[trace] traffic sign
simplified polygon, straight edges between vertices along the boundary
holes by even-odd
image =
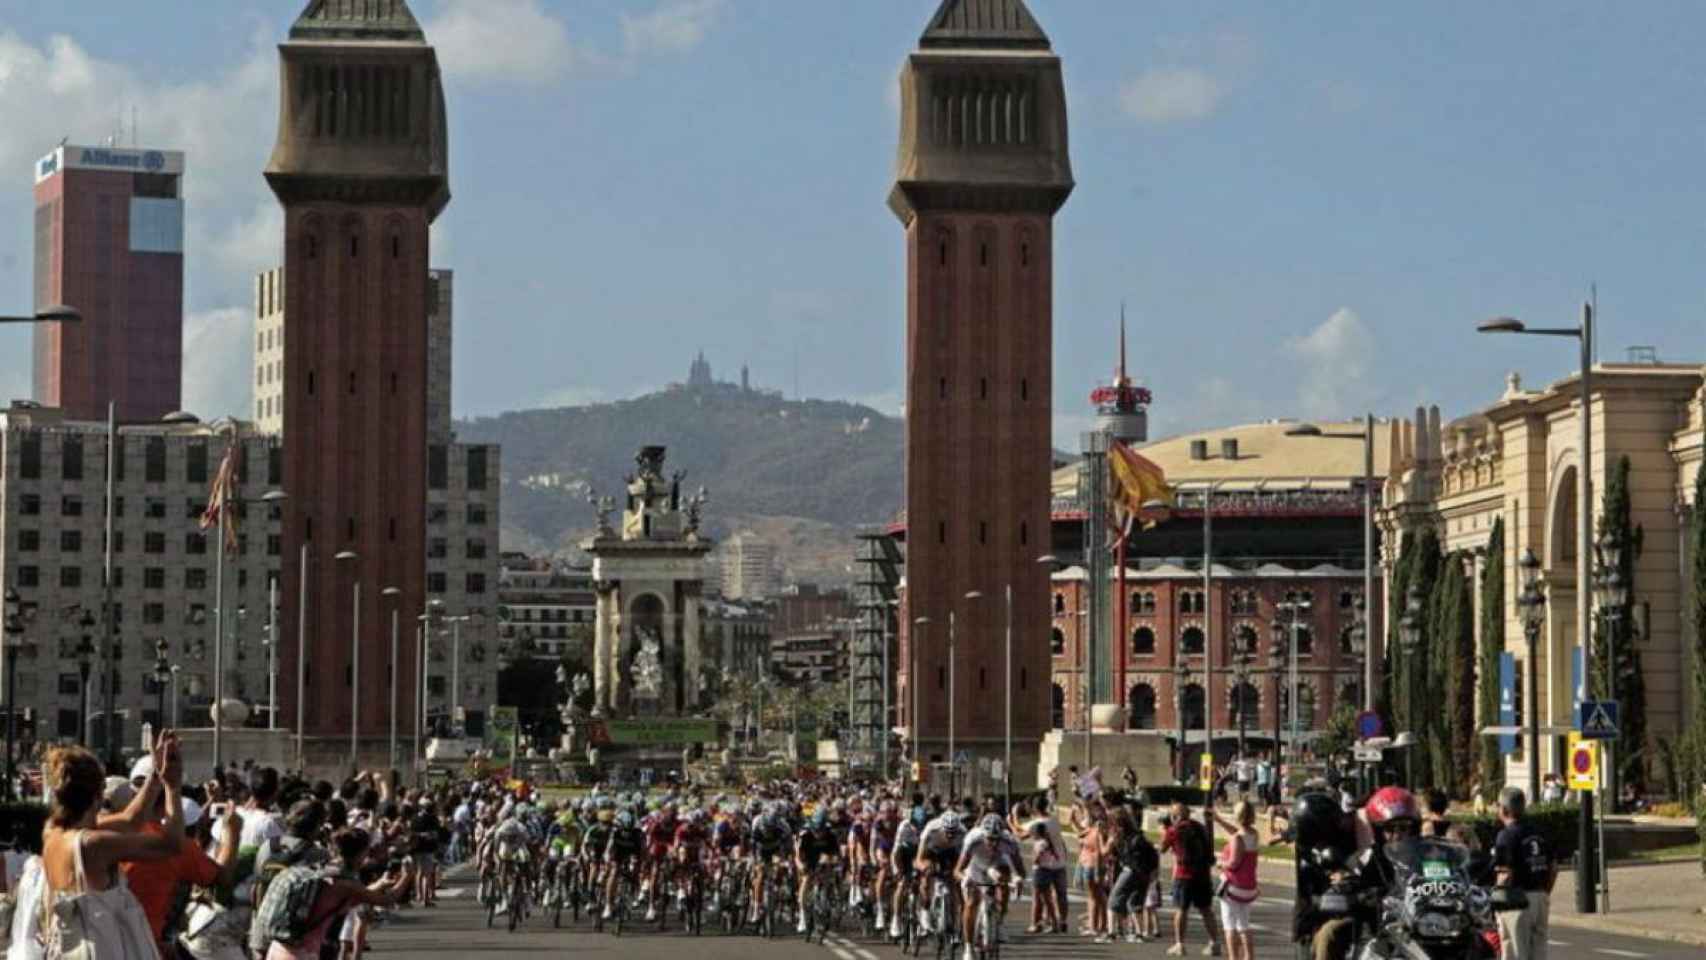
[[[954,761],[955,766],[963,766],[969,763],[971,759],[969,752],[962,749],[955,754]]]
[[[1360,739],[1367,740],[1381,736],[1384,732],[1383,725],[1379,714],[1374,711],[1362,711],[1356,716],[1356,728]]]
[[[1213,787],[1215,774],[1213,753],[1203,752],[1200,758],[1200,788],[1205,791],[1211,791]]]
[[[1353,757],[1355,761],[1367,763],[1380,763],[1383,757],[1383,751],[1378,747],[1357,744],[1353,748]]]
[[[1581,791],[1591,791],[1599,788],[1599,741],[1583,739],[1579,733],[1573,731],[1568,734],[1569,751],[1569,789]]]
[[[1594,740],[1614,739],[1618,736],[1619,718],[1619,702],[1614,700],[1598,701],[1589,700],[1581,702],[1578,715],[1578,725],[1583,739]]]

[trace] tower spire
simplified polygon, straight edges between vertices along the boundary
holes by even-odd
[[[1120,309],[1119,356],[1118,381],[1123,385],[1128,382],[1127,374],[1126,327],[1125,303],[1122,298]]]

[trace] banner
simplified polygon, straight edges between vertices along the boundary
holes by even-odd
[[[1584,667],[1584,648],[1578,645],[1572,648],[1571,665],[1571,686],[1573,693],[1571,712],[1572,718],[1580,718],[1580,707],[1583,701],[1587,699],[1584,683],[1585,672]],[[1577,721],[1573,719],[1572,724]]]
[[[609,745],[630,746],[683,745],[697,743],[716,744],[719,740],[718,722],[713,719],[687,718],[652,718],[641,719],[594,721],[589,724],[589,739],[594,745],[603,746]]]
[[[1514,727],[1517,722],[1516,660],[1513,653],[1505,652],[1499,655],[1499,688],[1500,692],[1499,725],[1506,727]],[[1516,751],[1518,740],[1515,734],[1500,734],[1498,738],[1498,747],[1501,755],[1508,756]]]
[[[485,732],[484,743],[493,759],[509,763],[513,767],[516,754],[519,732],[518,707],[493,706]]]

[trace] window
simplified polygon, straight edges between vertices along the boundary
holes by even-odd
[[[1181,705],[1182,724],[1188,730],[1200,729],[1204,726],[1205,714],[1205,690],[1200,684],[1190,683],[1184,688]]]
[[[471,573],[466,574],[466,592],[470,594],[483,594],[486,589],[486,579],[484,573]]]
[[[266,546],[267,555],[273,557],[280,556],[282,552],[282,537],[278,534],[268,534]]]
[[[165,519],[167,515],[167,508],[165,500],[160,498],[147,498],[145,505],[145,516],[149,519]]]
[[[62,450],[62,479],[69,481],[83,479],[83,440],[81,436],[67,435],[64,439]]]
[[[60,551],[69,553],[80,552],[82,543],[81,531],[75,530],[61,530],[60,535]]]
[[[149,531],[144,533],[144,554],[165,554],[166,544],[165,533],[157,531]]]
[[[38,494],[25,494],[20,497],[20,506],[19,513],[23,516],[36,516],[40,514],[41,508],[41,500]]]
[[[149,567],[144,569],[144,588],[150,590],[163,590],[165,586],[165,569],[158,567]]]
[[[156,625],[163,624],[165,619],[164,605],[160,603],[146,603],[143,607],[143,624],[148,625]]]
[[[1060,593],[1055,593],[1053,599],[1053,612],[1055,616],[1060,616],[1066,614],[1066,603],[1064,594]]]
[[[1146,614],[1153,614],[1156,609],[1156,598],[1154,592],[1145,592],[1142,596],[1142,604],[1140,612]]]
[[[1182,652],[1188,655],[1199,655],[1204,652],[1205,642],[1204,632],[1199,626],[1189,626],[1181,633],[1181,646]]]
[[[39,568],[32,566],[18,566],[17,571],[17,582],[19,587],[35,587],[39,585]]]
[[[1061,729],[1065,728],[1066,700],[1065,691],[1059,683],[1053,683],[1051,693],[1051,724],[1054,729]]]
[[[1295,631],[1297,652],[1299,657],[1312,656],[1313,652],[1313,630],[1307,626],[1298,626]]]
[[[21,529],[18,533],[18,551],[23,552],[36,552],[40,550],[40,531],[32,529]]]
[[[429,449],[428,468],[428,483],[429,489],[445,490],[448,485],[448,448],[443,445],[430,445]]]
[[[113,515],[116,519],[125,517],[125,499],[122,497],[114,497],[112,503]]]
[[[207,586],[207,571],[202,568],[187,568],[185,572],[185,588],[189,590],[205,590]]]
[[[276,443],[271,443],[267,451],[267,485],[276,486],[282,483],[282,447]]]
[[[41,438],[39,433],[24,433],[20,439],[19,452],[20,462],[19,473],[20,479],[36,480],[41,478]]]
[[[1254,685],[1248,682],[1242,682],[1237,685],[1230,695],[1231,722],[1236,726],[1253,727],[1260,725],[1259,709],[1260,699],[1259,694]]]
[[[1131,687],[1128,692],[1128,709],[1130,728],[1138,730],[1154,729],[1156,725],[1156,692],[1150,684],[1140,683]]]
[[[149,483],[164,483],[166,478],[166,443],[164,437],[150,437],[145,440],[144,450],[145,456],[145,481]]]
[[[444,538],[430,538],[428,546],[428,559],[441,559],[446,558],[448,553],[447,540]]]
[[[467,508],[466,521],[467,525],[484,525],[487,521],[487,511],[485,506],[480,504],[469,504]]]
[[[441,594],[446,592],[447,588],[447,575],[442,572],[430,572],[427,576],[427,588],[429,593]]]
[[[446,505],[442,504],[429,504],[427,514],[427,523],[430,525],[442,525],[447,522],[448,514],[448,509]]]
[[[122,589],[124,585],[124,568],[115,566],[111,571],[112,585],[113,589]],[[118,612],[122,609],[119,605],[115,604],[114,607],[116,621]]]
[[[77,695],[81,689],[81,678],[79,673],[60,673],[58,677],[58,694],[63,695]]]
[[[203,514],[205,505],[201,502],[194,498],[187,498],[185,502],[184,518],[190,520],[199,520]]]
[[[208,441],[204,438],[197,438],[188,444],[186,450],[186,482],[193,484],[206,484],[208,477]]]
[[[1051,652],[1053,656],[1060,656],[1064,655],[1066,647],[1066,640],[1064,632],[1058,627],[1051,629]]]
[[[67,517],[81,517],[83,513],[83,501],[80,496],[72,495],[62,496],[61,515]]]
[[[189,555],[205,555],[207,551],[207,538],[205,534],[192,531],[185,534],[185,553]]]
[[[74,566],[68,566],[60,568],[60,587],[64,589],[80,589],[82,584],[82,568]]]
[[[485,540],[469,539],[466,545],[466,557],[469,559],[483,559],[488,555]]]
[[[1156,648],[1156,636],[1153,629],[1147,626],[1140,626],[1133,630],[1131,637],[1133,655],[1154,655]]]
[[[466,449],[467,490],[485,490],[487,485],[487,474],[488,448],[481,446],[476,446]]]
[[[437,697],[442,697],[446,695],[448,687],[447,679],[441,674],[434,674],[427,677],[428,692],[430,696]]]

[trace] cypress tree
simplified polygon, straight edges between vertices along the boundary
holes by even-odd
[[[1701,801],[1698,794],[1699,784],[1706,781],[1706,462],[1703,463],[1696,476],[1688,536],[1692,578],[1691,608],[1693,667],[1693,703],[1686,755],[1693,764],[1692,776],[1684,776],[1684,788],[1690,792],[1688,800],[1695,803],[1701,847],[1702,870],[1706,873],[1706,802]]]
[[[1401,729],[1409,729],[1416,740],[1414,766],[1416,782],[1410,785],[1413,790],[1434,784],[1435,755],[1445,748],[1440,721],[1441,687],[1437,670],[1429,669],[1433,659],[1430,655],[1440,632],[1437,625],[1438,587],[1444,562],[1437,531],[1430,525],[1425,525],[1419,530],[1409,581],[1418,588],[1423,601],[1421,610],[1422,632],[1420,646],[1412,653],[1403,653],[1406,706],[1406,713],[1400,716]],[[1400,602],[1400,610],[1407,601],[1408,585],[1406,595]],[[1415,723],[1411,726],[1412,715],[1409,711],[1413,706]]]
[[[1630,464],[1628,456],[1619,457],[1604,490],[1599,530],[1602,536],[1610,532],[1623,546],[1618,570],[1628,591],[1627,599],[1615,618],[1605,616],[1603,610],[1595,622],[1594,666],[1588,682],[1596,697],[1612,697],[1620,702],[1619,732],[1616,741],[1616,780],[1619,788],[1627,783],[1644,785],[1646,757],[1645,691],[1632,614],[1636,597],[1635,567],[1642,548],[1643,529],[1632,524],[1629,486]]]
[[[1461,551],[1445,556],[1435,588],[1429,639],[1428,716],[1435,783],[1454,796],[1464,797],[1475,766],[1475,642],[1469,579],[1463,568],[1468,559]]]
[[[1496,520],[1488,542],[1488,561],[1482,572],[1480,585],[1482,611],[1476,689],[1480,718],[1483,725],[1497,724],[1500,714],[1500,663],[1505,644],[1504,527],[1502,518]],[[1497,737],[1478,737],[1479,776],[1483,798],[1490,800],[1503,785],[1504,766]]]

